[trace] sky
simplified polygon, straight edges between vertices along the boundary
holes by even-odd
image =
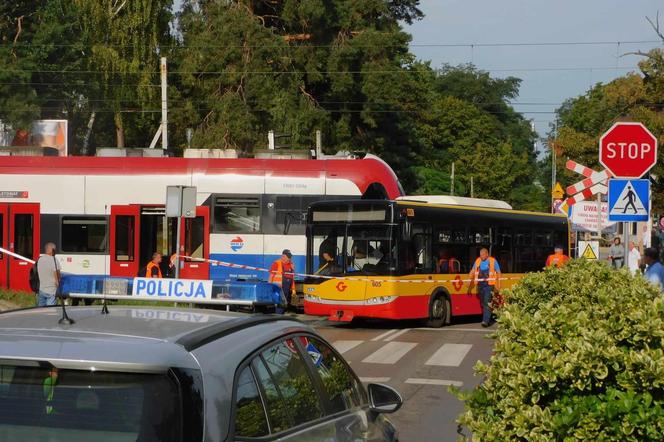
[[[500,0],[421,0],[420,8],[425,15],[423,19],[405,28],[412,36],[411,50],[419,59],[431,61],[433,67],[438,67],[445,63],[454,64],[472,63],[478,68],[488,71],[495,77],[513,76],[522,79],[520,94],[513,107],[534,121],[539,136],[547,136],[556,109],[564,100],[584,94],[596,82],[608,82],[631,71],[638,71],[637,64],[641,57],[622,54],[637,50],[646,51],[662,43],[626,43],[633,42],[658,41],[657,36],[646,20],[646,15],[654,19],[659,6],[661,28],[664,29],[664,2],[652,0]],[[580,43],[597,42],[611,42],[607,44],[481,46],[485,44],[565,43]],[[462,45],[454,47],[439,45]]]

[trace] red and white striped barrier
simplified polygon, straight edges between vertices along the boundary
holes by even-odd
[[[568,160],[566,163],[566,167],[567,169],[575,172],[587,177],[589,177],[595,172],[594,170],[576,162],[572,160]]]
[[[601,183],[609,179],[612,175],[608,170],[604,170],[599,172],[594,172],[587,178],[578,182],[573,185],[567,187],[566,192],[569,195],[573,195],[586,189],[591,187],[596,184]]]
[[[608,191],[607,187],[602,184],[597,184],[578,193],[572,197],[566,199],[565,202],[570,206],[582,201],[589,199],[598,193],[607,193]]]

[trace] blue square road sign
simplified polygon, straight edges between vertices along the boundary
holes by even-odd
[[[608,221],[634,222],[639,221],[648,221],[650,209],[650,182],[646,179],[609,179],[608,204]]]

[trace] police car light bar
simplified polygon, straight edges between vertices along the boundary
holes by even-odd
[[[273,305],[266,303],[248,300],[237,300],[213,298],[213,299],[204,298],[196,299],[137,295],[124,295],[102,294],[71,293],[63,297],[82,299],[105,300],[124,300],[143,301],[166,302],[172,303],[197,304],[222,305],[229,306],[250,306],[248,307],[267,305]]]

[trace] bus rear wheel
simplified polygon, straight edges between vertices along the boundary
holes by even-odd
[[[429,316],[426,322],[426,326],[434,328],[440,328],[449,322],[450,310],[450,301],[443,295],[437,295],[431,302],[429,308]]]

